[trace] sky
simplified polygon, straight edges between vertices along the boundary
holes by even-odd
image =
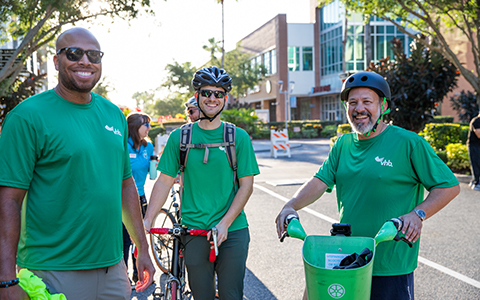
[[[208,39],[213,37],[221,42],[222,32],[222,12],[221,5],[215,0],[151,0],[155,16],[144,14],[139,18],[129,22],[119,19],[108,18],[98,21],[95,26],[88,23],[79,23],[75,25],[87,28],[96,36],[105,54],[102,63],[102,74],[115,90],[109,94],[113,103],[135,107],[135,102],[131,97],[134,93],[156,89],[165,81],[167,74],[165,70],[166,65],[176,61],[180,63],[191,62],[193,66],[199,67],[209,60],[210,53],[203,49],[203,45],[208,45]],[[279,14],[286,13],[288,23],[310,23],[310,0],[224,0],[225,29],[225,51],[233,50],[237,42]]]

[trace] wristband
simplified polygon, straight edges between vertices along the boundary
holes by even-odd
[[[19,284],[19,280],[17,277],[16,279],[8,281],[0,282],[0,288],[5,288]]]

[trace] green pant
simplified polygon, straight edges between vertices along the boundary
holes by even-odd
[[[220,246],[218,256],[213,264],[209,262],[210,242],[203,236],[187,236],[185,239],[185,261],[187,269],[189,284],[195,300],[211,300],[215,298],[215,273],[217,273],[218,281],[218,290],[220,299],[225,300],[239,300],[243,299],[244,278],[246,267],[246,262],[250,237],[248,227],[237,231],[229,232],[228,237]]]

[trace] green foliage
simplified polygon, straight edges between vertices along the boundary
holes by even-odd
[[[467,147],[464,143],[453,143],[446,146],[446,151],[448,160],[447,165],[454,171],[464,171],[470,169],[470,164],[468,152]]]
[[[479,112],[479,106],[477,103],[477,96],[470,91],[464,92],[466,91],[461,91],[460,95],[450,98],[452,103],[452,108],[458,112],[461,121],[469,123],[473,117],[477,116]]]
[[[462,126],[459,124],[439,124],[431,123],[426,125],[423,131],[418,134],[423,136],[430,145],[436,150],[445,150],[447,145],[453,143],[460,143],[465,144],[467,139],[468,130],[468,126]]]
[[[254,109],[249,109],[241,108],[239,109],[234,109],[226,110],[222,111],[221,115],[221,119],[228,122],[232,123],[241,128],[245,130],[249,135],[256,133],[257,129],[256,123],[258,120],[258,116],[255,115]]]
[[[152,108],[154,114],[158,116],[162,115],[165,116],[169,115],[174,116],[180,113],[180,114],[184,112],[184,107],[183,103],[187,101],[186,94],[182,94],[178,92],[169,94],[166,98],[156,101]]]
[[[450,116],[436,116],[429,122],[432,123],[441,123],[439,124],[448,123],[453,123],[454,119],[454,117]]]
[[[347,11],[353,11],[361,13],[367,16],[366,22],[373,15],[393,23],[399,31],[406,33],[413,39],[427,47],[431,50],[442,54],[450,60],[478,94],[480,94],[480,81],[478,76],[480,68],[480,49],[478,36],[480,25],[480,18],[478,1],[443,0],[435,1],[384,0],[339,0],[344,3]],[[453,33],[463,40],[473,44],[467,48],[472,51],[474,66],[472,71],[469,66],[463,64],[457,55],[463,56],[465,52],[450,48],[458,46],[456,42],[448,44],[449,38],[445,35]],[[427,40],[416,36],[411,32],[419,32],[427,36]],[[333,0],[319,0],[320,6],[333,2]],[[479,104],[480,99],[476,99]]]
[[[101,2],[101,5],[90,5],[94,1],[76,0],[10,0],[0,6],[0,21],[2,32],[6,32],[8,35],[1,35],[0,43],[4,42],[6,38],[11,38],[22,41],[17,50],[5,66],[0,71],[0,95],[4,95],[7,89],[15,80],[21,69],[26,57],[30,56],[41,47],[54,41],[64,25],[70,24],[74,24],[79,21],[87,20],[88,21],[100,16],[118,17],[126,19],[131,19],[137,17],[141,7],[146,8],[150,6],[150,0],[106,0]],[[19,62],[15,62],[16,58],[21,58]],[[150,9],[148,13],[153,13]]]
[[[455,66],[446,59],[441,54],[432,51],[420,43],[413,43],[411,47],[411,56],[407,57],[404,53],[401,40],[394,38],[392,42],[392,49],[395,57],[394,61],[390,61],[390,58],[381,59],[377,64],[372,63],[370,69],[384,76],[389,84],[391,90],[392,98],[390,102],[391,113],[386,116],[386,121],[391,121],[396,125],[415,132],[420,132],[424,127],[433,117],[433,113],[436,103],[442,102],[443,99],[448,92],[452,91],[456,84],[458,74]]]
[[[329,125],[325,126],[322,132],[322,137],[329,138],[336,136],[337,129],[337,125]]]
[[[186,62],[182,64],[175,61],[173,64],[168,64],[165,69],[166,69],[168,73],[167,78],[161,87],[166,87],[170,90],[177,90],[183,94],[187,94],[191,97],[193,96],[194,90],[191,82],[195,73],[199,69],[196,67],[191,65],[191,62]]]
[[[115,88],[111,86],[111,82],[108,81],[107,77],[103,77],[96,85],[92,91],[107,99],[111,101],[110,97],[107,95],[111,92],[115,90]]]
[[[148,136],[152,142],[152,143],[155,147],[155,138],[156,138],[158,134],[165,134],[166,131],[165,128],[162,124],[158,124],[154,125],[152,123],[152,128],[149,130],[148,135]]]
[[[36,88],[42,86],[42,80],[45,78],[46,74],[44,74],[37,76],[33,74],[29,76],[21,75],[15,80],[13,85],[8,88],[6,95],[0,97],[0,126],[1,126],[6,115],[10,111],[18,104],[22,101],[36,93]]]
[[[346,134],[352,132],[352,128],[351,128],[350,124],[346,123],[348,124],[343,124],[339,125],[337,129],[337,133]]]

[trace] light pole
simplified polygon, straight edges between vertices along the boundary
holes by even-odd
[[[284,94],[285,112],[285,129],[288,129],[288,125],[287,122],[290,121],[290,116],[289,97],[289,93],[290,95],[293,91],[293,90],[295,83],[294,81],[290,81],[289,83],[289,87],[287,86],[285,90],[283,92],[283,82],[281,79],[279,82],[278,80],[279,88],[279,92],[280,94]],[[289,88],[290,86],[290,89],[287,88]]]

